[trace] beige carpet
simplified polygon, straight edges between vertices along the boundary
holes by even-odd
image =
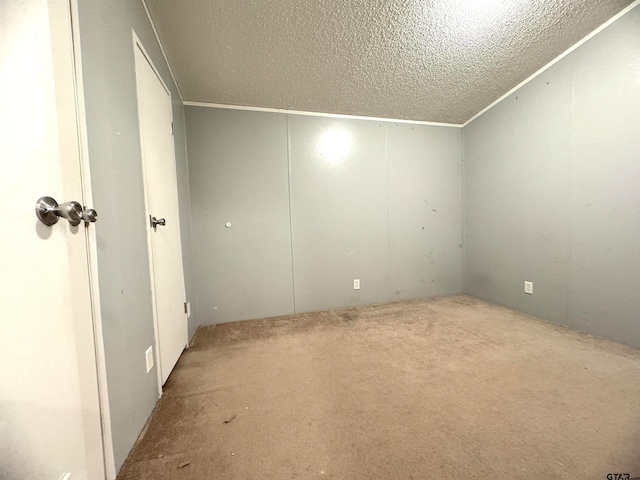
[[[330,311],[200,328],[190,349],[183,354],[145,431],[120,473],[119,479],[508,479],[606,479],[608,473],[625,473],[640,477],[640,351],[573,331],[463,295]]]

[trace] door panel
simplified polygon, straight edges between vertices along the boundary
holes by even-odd
[[[163,219],[165,223],[154,228],[148,223],[148,231],[151,248],[152,287],[154,291],[158,352],[162,385],[166,381],[187,343],[187,317],[184,311],[185,291],[182,258],[174,145],[171,129],[172,116],[170,96],[141,49],[136,44],[135,53],[139,118],[147,210],[148,215]]]
[[[86,241],[85,224],[73,227],[64,219],[49,228],[37,220],[34,211],[35,201],[42,196],[52,196],[61,203],[72,200],[83,202],[77,131],[70,15],[68,2],[48,2],[44,0],[28,0],[19,2],[0,2],[0,104],[4,106],[0,119],[0,186],[5,202],[0,215],[0,476],[13,479],[57,479],[69,472],[72,479],[104,478],[104,472]]]

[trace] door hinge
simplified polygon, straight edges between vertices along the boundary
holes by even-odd
[[[174,122],[171,122],[171,134],[174,135],[175,131],[175,127]]]

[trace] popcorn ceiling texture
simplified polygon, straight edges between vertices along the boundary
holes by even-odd
[[[631,3],[631,0],[368,0],[192,0],[186,1],[146,0],[149,9],[185,100],[215,103],[450,123],[463,123]]]

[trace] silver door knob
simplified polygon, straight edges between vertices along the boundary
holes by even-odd
[[[92,223],[97,221],[98,215],[95,209],[85,209],[83,212],[82,217],[83,221],[87,222]]]
[[[65,218],[73,226],[77,226],[83,219],[83,209],[81,204],[74,201],[66,202],[59,205],[52,197],[41,197],[36,203],[35,209],[37,217],[47,226],[51,226],[58,222],[58,218]]]
[[[163,218],[157,219],[156,217],[152,216],[151,215],[150,220],[151,227],[155,229],[158,225],[163,226],[167,225],[166,224],[166,220]]]

